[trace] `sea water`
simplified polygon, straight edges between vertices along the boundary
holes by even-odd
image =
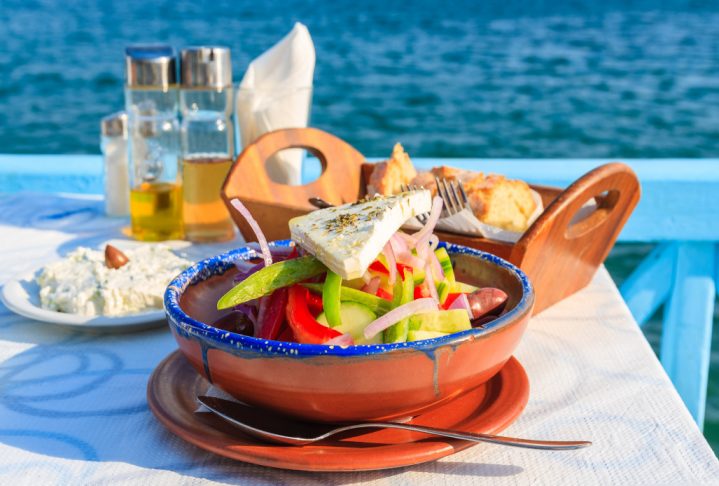
[[[570,158],[715,157],[719,155],[719,10],[718,2],[617,0],[462,2],[352,0],[316,1],[269,0],[262,2],[213,1],[210,9],[201,2],[132,0],[122,1],[2,0],[0,22],[0,153],[99,153],[99,119],[123,107],[123,48],[129,43],[160,42],[181,46],[207,44],[231,47],[237,82],[250,60],[279,40],[297,20],[307,24],[318,49],[311,124],[338,134],[369,156],[387,156],[396,141],[401,141],[411,155],[433,157],[566,157]],[[719,445],[719,329],[715,329],[705,432],[716,449]],[[620,245],[613,253],[607,264],[616,280],[622,281],[650,247],[646,245]],[[645,332],[657,350],[661,318],[654,318]]]

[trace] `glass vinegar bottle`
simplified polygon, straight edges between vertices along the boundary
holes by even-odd
[[[234,151],[234,134],[231,119],[233,100],[232,73],[229,49],[222,47],[194,47],[181,50],[181,76],[180,107],[182,115],[181,136],[183,193],[183,219],[186,239],[197,242],[214,242],[230,240],[235,236],[234,224],[220,194],[222,186],[233,163]]]

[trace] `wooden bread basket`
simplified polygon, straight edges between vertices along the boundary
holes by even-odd
[[[535,314],[588,285],[598,266],[604,261],[640,197],[640,185],[632,169],[622,163],[611,163],[593,169],[563,190],[556,188],[531,185],[542,197],[546,209],[515,244],[436,231],[441,240],[457,243],[492,253],[508,260],[522,269],[530,278],[536,290]],[[315,209],[307,200],[311,197],[319,197],[333,204],[352,202],[365,195],[366,181],[374,168],[361,153],[342,140],[326,132],[312,128],[281,129],[265,134],[244,149],[233,166],[222,188],[222,196],[228,207],[231,199],[238,198],[248,207],[269,240],[289,238],[288,220]],[[304,148],[317,157],[322,165],[322,175],[316,180],[303,186],[291,186],[273,182],[266,173],[265,163],[274,153],[289,148]],[[255,240],[254,233],[244,219],[235,211],[231,210],[232,216],[246,241]],[[577,221],[575,215],[593,197],[597,208]]]

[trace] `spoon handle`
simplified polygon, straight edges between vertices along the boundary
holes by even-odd
[[[517,438],[487,434],[440,429],[424,426],[391,422],[384,422],[382,423],[365,423],[365,424],[343,427],[342,430],[347,430],[362,427],[392,428],[412,431],[453,438],[478,442],[485,442],[516,447],[546,450],[572,450],[587,447],[593,443],[589,441],[561,441],[539,440]],[[335,433],[340,431],[339,429],[334,431]]]

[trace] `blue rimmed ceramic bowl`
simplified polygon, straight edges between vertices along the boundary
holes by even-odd
[[[414,415],[445,402],[484,383],[497,373],[512,354],[526,328],[534,303],[534,293],[530,283],[522,271],[499,257],[459,245],[441,244],[446,247],[454,266],[457,279],[473,285],[498,287],[509,295],[503,315],[485,326],[438,338],[408,343],[342,347],[291,343],[258,339],[210,326],[228,312],[216,310],[217,299],[233,286],[233,278],[236,274],[235,261],[258,258],[254,249],[244,247],[202,261],[189,268],[172,281],[165,292],[164,303],[170,328],[182,352],[198,372],[215,385],[244,402],[312,421],[340,422],[390,419]],[[276,246],[289,246],[289,241],[279,241]]]

